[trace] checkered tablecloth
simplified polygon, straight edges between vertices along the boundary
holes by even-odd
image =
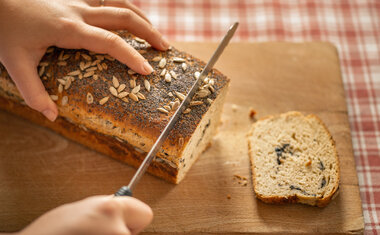
[[[333,42],[337,47],[339,52],[344,85],[346,93],[354,152],[356,162],[365,221],[365,230],[367,234],[376,234],[380,229],[380,85],[380,0],[358,0],[354,1],[342,0],[289,1],[263,0],[137,0],[132,1],[144,11],[152,22],[170,41],[218,41],[224,34],[228,25],[235,21],[240,21],[240,27],[233,40],[238,41],[306,41],[316,40]]]

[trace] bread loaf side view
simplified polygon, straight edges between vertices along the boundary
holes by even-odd
[[[280,115],[267,117],[254,123],[248,136],[249,151],[251,163],[254,188],[257,197],[263,201],[269,203],[300,203],[323,207],[328,204],[335,194],[337,196],[340,174],[338,157],[333,139],[322,121],[314,115],[309,115],[305,116],[298,112],[289,112]]]
[[[2,65],[0,63],[0,108],[22,117],[40,125],[47,127],[68,138],[135,167],[138,167],[195,81],[205,63],[186,53],[173,48],[165,52],[155,50],[147,42],[123,31],[116,32],[136,49],[147,59],[154,69],[152,74],[145,76],[136,73],[110,56],[89,52],[85,50],[70,50],[53,47],[49,48],[39,64],[38,72],[47,91],[58,106],[59,116],[55,122],[50,122],[39,113],[31,109],[26,105],[13,82]],[[216,133],[220,118],[222,109],[228,86],[229,80],[217,70],[213,69],[205,79],[204,84],[173,129],[147,171],[172,183],[179,183],[183,178],[194,162],[210,143],[211,139]]]

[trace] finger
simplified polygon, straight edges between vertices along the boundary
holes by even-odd
[[[83,48],[97,53],[108,54],[125,64],[133,70],[141,74],[146,75],[151,73],[153,69],[145,59],[130,45],[117,35],[113,33],[103,29],[82,23],[76,23],[70,26],[71,33],[69,39],[68,37],[64,38],[57,42],[57,46],[65,48]]]
[[[133,11],[142,18],[149,23],[151,23],[144,13],[135,5],[127,0],[105,0],[104,2],[104,6],[116,7],[127,8]],[[95,7],[99,7],[101,2],[100,0],[87,0],[88,4],[91,6]]]
[[[14,53],[10,53],[11,55],[5,60],[4,64],[11,77],[15,83],[18,89],[25,101],[28,106],[40,112],[47,118],[51,121],[55,120],[58,114],[57,108],[55,104],[51,99],[45,89],[37,73],[36,64],[31,57],[24,52],[19,51]],[[12,56],[17,54],[17,57]]]
[[[84,12],[84,19],[86,23],[99,27],[113,30],[114,29],[125,29],[137,36],[142,38],[146,40],[154,47],[160,50],[167,50],[170,46],[168,42],[164,39],[160,32],[133,11],[128,9],[123,8],[109,7],[93,7]]]
[[[143,230],[144,228],[150,224],[153,218],[153,213],[150,207],[144,203],[132,197],[129,197],[123,196],[121,197],[114,197],[113,200],[115,200],[119,203],[121,208],[122,208],[124,215],[124,219],[126,224],[128,228],[132,233],[133,234],[137,234]]]

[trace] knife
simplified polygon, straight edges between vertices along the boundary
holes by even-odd
[[[190,91],[185,98],[169,121],[165,128],[158,138],[140,166],[131,180],[127,186],[122,186],[113,196],[132,196],[132,192],[142,176],[143,175],[154,158],[176,123],[183,112],[189,104],[195,94],[201,86],[204,79],[208,74],[211,70],[218,59],[234,34],[239,24],[238,22],[235,22],[229,29],[216,50],[196,81],[193,85]]]

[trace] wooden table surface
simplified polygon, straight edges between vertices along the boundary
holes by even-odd
[[[149,175],[145,175],[135,191],[135,196],[151,206],[155,215],[153,223],[144,231],[148,233],[223,233],[230,234],[253,233],[362,233],[364,225],[358,183],[352,149],[351,138],[344,92],[341,79],[338,56],[334,47],[326,43],[262,43],[258,44],[244,43],[232,43],[226,50],[216,67],[231,78],[231,85],[224,109],[219,134],[215,137],[211,148],[206,151],[194,165],[184,180],[178,185],[174,185]],[[97,194],[111,194],[121,186],[127,184],[135,169],[66,139],[44,128],[37,126],[0,110],[0,231],[13,231],[21,229],[41,214],[59,205]],[[250,106],[257,111],[257,117],[294,110],[316,114],[324,121],[336,142],[341,168],[340,195],[325,208],[319,208],[303,205],[271,205],[265,204],[255,198],[250,177],[250,166],[247,151],[247,142],[245,137],[251,123],[248,115]],[[193,54],[204,60],[208,60],[217,45],[213,43],[175,43],[176,46]],[[243,186],[234,179],[233,174],[238,174],[248,178],[248,186]]]

